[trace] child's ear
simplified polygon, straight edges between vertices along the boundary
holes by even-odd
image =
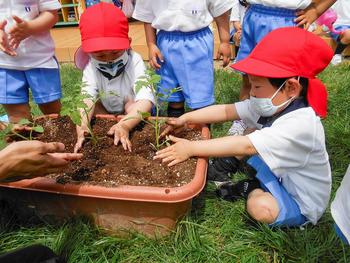
[[[289,78],[286,84],[286,91],[289,97],[298,97],[300,94],[302,90],[302,86],[297,79],[293,78]]]

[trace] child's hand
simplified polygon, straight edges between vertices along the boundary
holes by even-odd
[[[17,49],[21,41],[25,39],[31,35],[28,22],[14,15],[13,18],[16,23],[9,31],[9,42],[10,46],[14,49]]]
[[[187,122],[185,119],[180,117],[178,118],[169,118],[166,123],[167,123],[167,126],[161,134],[160,136],[161,138],[167,135],[172,132],[172,133],[176,134],[187,128]]]
[[[0,22],[0,50],[7,54],[11,56],[15,56],[17,55],[15,51],[10,47],[9,43],[8,36],[5,31],[5,27],[8,21],[4,20]]]
[[[242,34],[242,30],[239,30],[235,32],[233,37],[235,45],[235,46],[239,46],[240,44],[240,42]]]
[[[159,64],[159,60],[162,64],[164,62],[164,58],[159,49],[156,45],[152,44],[149,48],[149,62],[151,67],[156,70],[161,68],[161,64]]]
[[[220,44],[217,55],[217,59],[221,59],[221,56],[223,59],[223,67],[225,67],[230,63],[231,55],[231,49],[230,44],[225,42],[226,43],[220,43]]]
[[[305,30],[306,29],[307,30],[310,26],[318,17],[319,16],[316,7],[312,4],[310,4],[306,9],[296,12],[296,14],[297,18],[293,21],[298,24],[296,25],[299,27],[303,26]]]
[[[189,145],[189,141],[185,139],[179,138],[173,136],[169,136],[169,137],[171,141],[175,142],[176,143],[164,149],[157,152],[153,159],[155,160],[158,159],[162,159],[162,162],[169,162],[168,166],[172,166],[176,164],[184,161],[190,158],[191,154],[189,150],[190,149]]]
[[[109,131],[108,130],[108,135],[114,136],[114,143],[116,146],[120,142],[125,150],[129,150],[131,153],[132,147],[132,145],[129,139],[129,129],[119,122],[118,124],[113,125]]]
[[[77,153],[82,147],[85,140],[85,136],[88,134],[88,130],[87,127],[76,126],[77,138],[77,142],[74,147],[74,153]]]

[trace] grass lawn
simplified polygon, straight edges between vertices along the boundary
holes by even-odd
[[[350,248],[343,245],[336,236],[333,230],[333,222],[329,208],[316,226],[309,225],[302,229],[272,229],[262,225],[254,224],[247,216],[243,201],[232,203],[218,200],[213,192],[214,187],[209,185],[203,193],[195,200],[191,214],[178,224],[177,229],[168,237],[156,240],[149,239],[143,236],[135,234],[128,238],[122,238],[107,236],[94,227],[79,219],[59,226],[42,223],[31,225],[18,222],[27,220],[19,218],[10,211],[6,211],[5,207],[0,203],[0,254],[13,249],[35,243],[41,243],[47,245],[59,253],[63,253],[69,258],[69,262],[214,262],[350,262]],[[333,175],[333,200],[335,191],[338,187],[350,161],[350,63],[334,67],[329,67],[320,77],[328,87],[329,93],[329,114],[327,119],[323,121],[326,133],[328,152],[330,156]],[[240,75],[226,71],[216,71],[216,97],[218,103],[230,103],[237,100],[240,86]],[[62,72],[64,94],[69,94],[80,80],[82,74],[69,65],[62,65]],[[231,123],[213,125],[213,136],[219,136],[224,135]],[[37,108],[33,108],[34,113],[39,114]]]

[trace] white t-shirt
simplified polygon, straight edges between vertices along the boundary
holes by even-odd
[[[123,113],[125,104],[129,101],[136,101],[144,99],[155,103],[154,97],[149,88],[145,87],[141,88],[137,94],[135,84],[139,78],[145,75],[146,67],[140,55],[134,51],[130,51],[128,62],[123,73],[117,77],[110,80],[102,75],[102,73],[90,62],[88,63],[83,72],[83,83],[82,92],[90,95],[96,99],[100,92],[102,95],[100,99],[106,110],[110,113]]]
[[[349,25],[350,27],[350,1],[348,0],[337,0],[333,6],[332,5],[332,9],[336,11],[338,17],[335,23],[334,22],[334,26],[343,25]]]
[[[247,135],[260,156],[276,176],[282,180],[282,184],[299,205],[302,214],[315,225],[323,214],[329,201],[331,190],[331,173],[328,155],[326,150],[324,129],[320,120],[310,106],[292,111],[283,115],[274,121],[271,127],[266,127]],[[238,114],[243,121],[251,124],[258,121],[259,116],[251,109],[249,99],[242,102],[234,103]]]
[[[23,70],[34,68],[58,68],[58,64],[54,58],[54,51],[55,47],[49,31],[47,31],[34,35],[32,35],[22,41],[16,51],[18,56],[12,57],[0,51],[0,67],[3,68]],[[16,15],[24,20],[32,20],[39,16],[40,13],[46,11],[58,10],[61,6],[58,0],[0,0],[0,21],[7,19],[7,25],[5,28],[6,33],[15,23],[11,15]]]
[[[287,0],[289,1],[283,0],[249,0],[247,1],[251,4],[258,4],[271,7],[276,7],[290,9],[294,10],[299,9],[304,9],[310,5],[311,1],[312,0]]]
[[[188,32],[195,31],[209,26],[213,20],[213,17],[218,17],[233,7],[233,0],[180,0],[137,0],[136,3],[133,18],[147,23],[151,23],[153,28],[160,30]]]
[[[335,198],[331,205],[331,212],[334,220],[348,241],[350,241],[350,165],[349,165],[345,175],[338,190],[337,190]]]
[[[243,19],[246,11],[246,7],[245,7],[239,3],[239,0],[234,0],[233,2],[234,4],[231,11],[230,20],[231,22],[235,22],[239,21],[241,24],[242,26]]]

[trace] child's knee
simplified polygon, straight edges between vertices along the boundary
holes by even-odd
[[[279,209],[277,201],[273,198],[271,194],[267,193],[264,193],[259,195],[253,196],[248,198],[247,203],[247,211],[251,217],[257,221],[264,223],[268,223],[269,224],[274,222],[277,218],[279,213]]]
[[[350,44],[350,29],[345,31],[344,31],[343,35],[342,33],[341,42],[342,44],[346,45]]]

